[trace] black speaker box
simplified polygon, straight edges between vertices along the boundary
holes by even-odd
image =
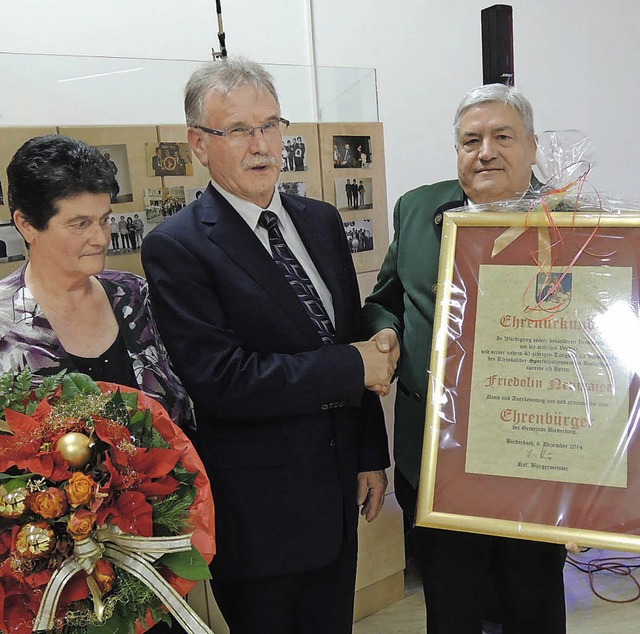
[[[483,84],[498,83],[513,85],[515,81],[514,72],[512,13],[512,7],[508,5],[494,5],[481,11],[483,68]]]

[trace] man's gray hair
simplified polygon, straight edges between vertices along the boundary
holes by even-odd
[[[481,105],[487,103],[504,103],[514,108],[521,115],[527,135],[534,136],[533,111],[530,103],[516,87],[497,83],[482,86],[472,89],[467,93],[459,105],[454,118],[454,135],[457,146],[461,119],[467,110],[474,106]]]
[[[224,60],[208,62],[195,71],[190,78],[185,88],[185,98],[184,105],[187,126],[195,126],[203,123],[205,97],[212,91],[222,95],[226,95],[236,88],[243,86],[251,86],[257,90],[266,89],[274,98],[279,105],[279,101],[272,76],[264,67],[257,63],[243,58],[225,58]]]

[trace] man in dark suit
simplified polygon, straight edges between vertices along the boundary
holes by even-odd
[[[494,83],[471,90],[459,105],[454,121],[458,178],[420,187],[401,196],[394,210],[395,236],[382,267],[373,293],[366,299],[364,310],[365,331],[389,345],[394,355],[401,354],[395,410],[395,493],[410,525],[414,524],[428,389],[428,374],[435,313],[441,229],[444,211],[469,204],[480,204],[516,198],[529,191],[537,148],[531,104],[516,88]],[[487,616],[488,589],[495,588],[505,634],[562,634],[566,631],[563,574],[565,555],[564,546],[413,526],[408,537],[414,559],[422,575],[427,611],[428,634],[478,634],[483,616]]]
[[[154,314],[176,369],[194,402],[198,424],[198,447],[210,476],[216,507],[217,554],[211,566],[215,596],[233,634],[318,632],[336,634],[351,632],[356,565],[358,504],[369,522],[379,514],[386,486],[385,468],[389,465],[386,434],[377,395],[386,391],[396,364],[387,350],[379,351],[375,341],[356,342],[360,323],[360,303],[355,272],[338,212],[330,204],[277,192],[284,122],[271,76],[260,66],[249,61],[229,59],[207,64],[193,74],[185,90],[185,106],[189,144],[213,178],[204,195],[150,233],[143,244],[142,259],[150,285]]]

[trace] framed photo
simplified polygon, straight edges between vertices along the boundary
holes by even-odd
[[[307,155],[307,145],[306,138],[300,135],[296,136],[284,135],[283,140],[281,172],[302,172],[308,170]]]
[[[111,203],[124,203],[133,201],[133,195],[126,143],[118,143],[120,144],[102,145],[95,146],[108,162],[115,176],[118,187],[118,192],[112,196]]]
[[[344,229],[350,249],[352,254],[369,251],[373,251],[374,247],[374,238],[371,218],[362,220],[352,220],[343,222]]]
[[[507,210],[448,212],[444,218],[417,519],[418,525],[544,541],[640,552],[640,437],[637,432],[640,415],[640,306],[640,213],[577,212],[515,212]]]
[[[177,168],[172,171],[164,169],[165,165],[164,158],[160,164],[162,172],[162,186],[183,186],[188,189],[192,189],[203,192],[210,180],[210,175],[207,168],[196,158],[187,142],[187,129],[185,125],[159,125],[157,129],[157,142],[149,143],[146,148],[147,164],[147,170],[151,170],[155,175],[154,163],[159,164],[159,159],[154,161],[153,156],[160,154],[160,159],[165,153],[165,158],[171,155],[177,159],[176,147],[178,149],[178,153],[185,163],[183,171],[181,162],[176,161]],[[170,160],[166,162],[166,167],[172,168],[175,164]],[[152,187],[158,187],[157,181]]]
[[[186,206],[187,202],[185,188],[182,186],[170,186],[172,187],[150,188],[146,189],[144,193],[144,203],[146,220],[153,226],[163,221],[168,217],[173,215]],[[189,190],[193,195],[193,201],[203,193],[203,189]]]
[[[371,137],[369,136],[345,135],[335,135],[333,138],[333,167],[337,169],[350,168],[370,168],[373,162],[373,157]]]
[[[339,211],[347,211],[373,208],[373,182],[371,178],[335,178],[335,192],[336,206]]]
[[[193,176],[193,170],[191,150],[188,143],[170,142],[146,143],[147,171],[148,176]]]
[[[295,195],[303,197],[307,196],[306,181],[282,181],[284,182],[279,182],[277,186],[279,191],[282,193]]]
[[[147,234],[149,229],[143,212],[137,213],[125,213],[121,214],[115,213],[109,217],[110,235],[111,237],[108,251],[109,255],[123,254],[129,252],[134,252],[139,250],[143,239]]]

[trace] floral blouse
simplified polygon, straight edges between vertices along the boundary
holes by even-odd
[[[157,400],[166,408],[174,422],[191,436],[195,430],[195,421],[191,401],[171,366],[166,350],[161,340],[150,310],[147,282],[142,278],[129,272],[106,270],[96,276],[102,285],[109,299],[130,358],[139,389]],[[62,370],[76,371],[73,361],[61,344],[52,328],[25,283],[25,266],[0,281],[0,373],[11,371],[18,372],[27,366],[34,374],[34,380],[54,374]]]

